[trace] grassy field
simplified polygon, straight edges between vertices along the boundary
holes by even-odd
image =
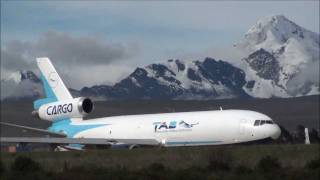
[[[230,159],[234,165],[245,165],[249,167],[254,167],[261,158],[268,155],[278,158],[283,165],[286,166],[303,167],[308,161],[319,158],[319,145],[251,145],[247,146],[243,146],[193,147],[161,148],[139,148],[131,150],[123,149],[95,150],[83,151],[55,152],[29,152],[13,154],[5,153],[1,153],[1,160],[8,166],[14,161],[15,157],[21,155],[29,157],[38,162],[45,168],[58,171],[60,171],[66,161],[70,166],[88,166],[115,167],[125,167],[129,169],[137,169],[146,167],[153,163],[162,163],[164,166],[175,169],[187,168],[193,166],[203,167],[208,165],[208,159],[218,157]]]
[[[279,165],[283,171],[295,171],[299,170],[303,173],[305,167],[313,161],[318,159],[316,168],[319,168],[319,145],[256,145],[242,146],[239,145],[235,146],[202,147],[174,148],[140,148],[131,150],[123,149],[95,150],[82,152],[78,151],[64,152],[28,152],[12,154],[1,152],[1,160],[4,167],[8,171],[12,168],[15,160],[19,157],[28,157],[40,165],[42,171],[57,174],[64,174],[66,170],[74,170],[78,172],[77,175],[84,173],[86,176],[86,170],[99,171],[90,177],[95,178],[98,172],[102,172],[127,173],[134,172],[139,178],[139,172],[151,171],[156,168],[156,172],[163,170],[167,170],[171,172],[180,172],[186,170],[196,171],[201,170],[205,171],[213,167],[213,171],[226,168],[226,170],[233,172],[240,168],[245,168],[240,171],[254,171],[256,167],[261,166],[261,159],[269,157]],[[308,177],[314,178],[318,178],[319,174],[310,173]]]

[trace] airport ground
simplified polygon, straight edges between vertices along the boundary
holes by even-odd
[[[58,152],[37,152],[1,153],[1,179],[75,179],[79,180],[84,179],[271,179],[299,179],[318,180],[320,176],[320,157],[319,152],[320,148],[319,144],[306,145],[302,144],[289,145],[279,144],[270,144],[266,145],[241,145],[198,147],[160,148],[140,148],[131,150],[123,149],[96,150],[84,151]]]

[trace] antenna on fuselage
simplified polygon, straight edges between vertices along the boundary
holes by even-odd
[[[223,109],[221,105],[220,107],[220,111],[224,110]]]

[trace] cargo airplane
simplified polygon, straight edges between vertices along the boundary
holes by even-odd
[[[248,110],[215,110],[209,111],[187,112],[152,114],[132,115],[109,117],[83,120],[83,117],[92,112],[94,107],[91,99],[83,97],[73,98],[63,82],[49,59],[45,57],[43,58],[37,58],[37,64],[41,72],[41,78],[45,92],[46,98],[34,101],[34,109],[33,114],[44,120],[51,121],[52,125],[46,130],[38,129],[39,131],[43,131],[57,135],[61,137],[1,137],[1,142],[42,143],[56,144],[68,146],[68,144],[88,145],[92,144],[99,145],[109,145],[113,146],[122,145],[126,145],[130,148],[143,145],[150,146],[160,146],[165,147],[182,146],[219,145],[250,142],[266,139],[277,139],[281,132],[279,126],[269,117],[261,113]]]

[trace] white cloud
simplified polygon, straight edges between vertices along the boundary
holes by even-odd
[[[27,97],[31,97],[37,95],[41,95],[43,94],[41,85],[34,83],[33,82],[28,80],[18,83],[11,79],[7,80],[1,80],[1,95],[0,97],[1,99],[9,97],[15,97],[23,95],[23,96]]]
[[[65,33],[55,32],[54,31],[43,34],[40,38],[34,42],[28,41],[23,42],[16,40],[5,43],[1,50],[1,72],[2,78],[8,77],[12,73],[21,70],[31,70],[35,72],[38,72],[34,58],[44,56],[49,57],[62,77],[66,77],[66,82],[69,87],[78,88],[85,86],[106,83],[111,84],[123,77],[132,68],[126,64],[119,65],[119,62],[130,59],[136,55],[140,50],[137,44],[128,43],[126,44],[114,43],[102,40],[96,37],[89,36],[83,37],[76,37]]]
[[[112,85],[117,82],[121,80],[133,72],[134,68],[134,67],[122,65],[112,64],[108,64],[110,65],[90,66],[79,66],[75,67],[72,71],[64,71],[63,75],[65,80],[66,85],[77,89],[80,89],[85,86],[102,85]]]

